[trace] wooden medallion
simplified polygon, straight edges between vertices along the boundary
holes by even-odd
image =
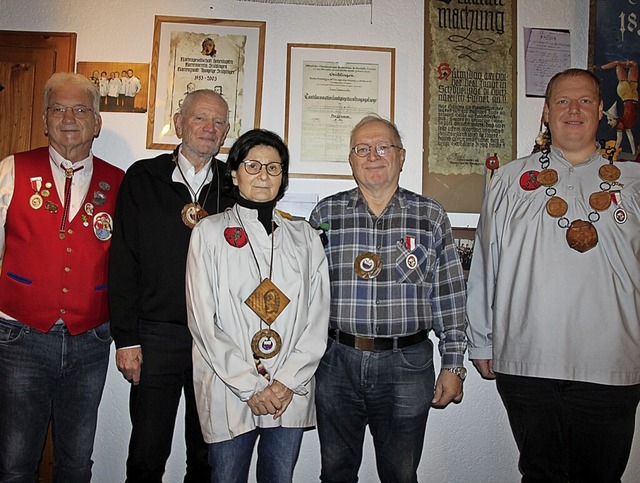
[[[601,166],[598,172],[601,179],[605,181],[611,182],[615,182],[620,178],[621,172],[619,168],[612,164],[606,164]]]
[[[536,178],[537,182],[541,185],[549,187],[555,185],[558,181],[558,174],[556,170],[552,169],[545,169],[539,173]]]
[[[581,253],[583,253],[595,247],[598,242],[598,235],[594,226],[591,222],[580,220],[574,220],[569,227],[567,231],[566,237],[569,247]]]
[[[548,201],[546,205],[546,209],[549,215],[553,217],[558,218],[563,216],[567,213],[568,209],[568,205],[565,200],[558,196],[552,196]]]
[[[592,193],[589,198],[589,204],[594,210],[599,211],[603,211],[607,210],[610,206],[612,202],[611,198],[611,194],[607,191],[601,191]]]

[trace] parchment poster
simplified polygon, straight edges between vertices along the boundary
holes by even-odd
[[[379,68],[378,64],[325,62],[321,61],[303,61],[302,131],[301,152],[301,162],[325,162],[348,163],[348,156],[343,155],[349,144],[350,131],[364,116],[378,111],[378,86]]]
[[[169,108],[164,111],[164,126],[171,126],[171,130],[165,135],[174,135],[173,114],[180,109],[183,99],[189,92],[202,88],[212,89],[220,93],[229,105],[229,118],[230,126],[229,137],[238,138],[241,129],[243,100],[244,71],[246,35],[219,35],[211,33],[207,34],[181,31],[171,31],[169,75],[166,104]]]
[[[515,131],[514,127],[515,103],[515,0],[427,0],[426,22],[425,77],[425,141],[424,192],[442,202],[448,211],[479,212],[487,173],[487,159],[498,159],[501,165],[515,158]]]

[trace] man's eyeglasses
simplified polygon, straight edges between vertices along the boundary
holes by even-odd
[[[282,162],[272,162],[265,164],[259,161],[255,160],[246,160],[242,162],[244,166],[246,172],[251,175],[256,175],[260,173],[264,166],[268,175],[273,176],[277,176],[281,174],[283,170]]]
[[[47,112],[48,110],[50,116],[54,118],[63,118],[67,110],[71,110],[71,111],[76,119],[84,119],[88,117],[93,111],[92,109],[85,106],[77,106],[71,107],[55,105],[47,107]]]
[[[387,143],[379,143],[374,146],[372,146],[365,144],[357,144],[350,150],[359,157],[367,157],[371,152],[374,148],[378,156],[384,157],[390,154],[391,148],[397,148],[401,149],[403,147]]]

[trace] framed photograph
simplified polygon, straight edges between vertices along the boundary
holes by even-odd
[[[589,67],[600,80],[604,114],[598,127],[597,138],[602,147],[612,154],[615,160],[640,160],[640,125],[637,121],[638,88],[640,57],[640,42],[637,18],[637,6],[626,0],[590,0]]]
[[[304,178],[352,178],[348,160],[350,131],[365,115],[376,114],[393,121],[394,115],[395,69],[395,49],[391,48],[290,43],[287,47],[287,66],[285,120],[285,137],[291,153],[290,176]]]
[[[108,62],[77,62],[76,72],[85,76],[94,82],[99,89],[101,98],[100,111],[105,112],[146,113],[149,89],[149,63]]]
[[[173,115],[179,110],[185,95],[194,90],[206,88],[220,93],[229,105],[230,130],[221,152],[228,152],[229,148],[242,133],[260,125],[265,36],[266,26],[265,22],[180,17],[156,16],[155,21],[151,71],[149,111],[147,130],[147,149],[174,149],[180,142],[176,135],[173,123]]]

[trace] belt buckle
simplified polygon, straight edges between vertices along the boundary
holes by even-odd
[[[374,351],[374,338],[370,337],[359,337],[355,336],[355,348],[362,351]]]

